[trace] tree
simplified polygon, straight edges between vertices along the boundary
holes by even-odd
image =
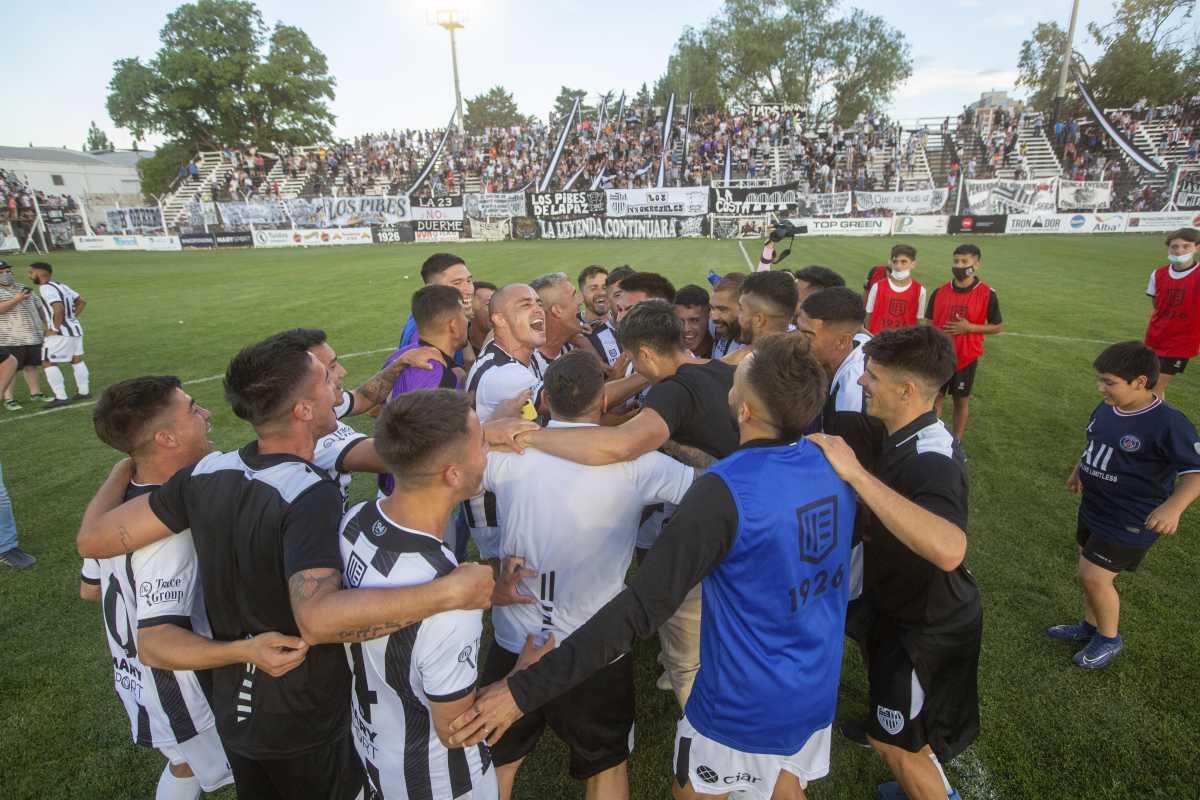
[[[1054,22],[1040,22],[1035,27],[1031,36],[1022,43],[1018,64],[1017,86],[1026,88],[1029,92],[1029,105],[1034,109],[1049,111],[1053,106],[1060,75],[1063,50],[1067,40],[1066,33]],[[1079,110],[1080,99],[1068,83],[1068,105],[1064,106],[1063,113],[1073,117]]]
[[[195,147],[188,143],[169,142],[160,146],[152,157],[139,160],[137,164],[142,194],[148,201],[155,196],[162,195],[169,192],[173,181],[177,178],[180,165],[190,160],[195,154]]]
[[[109,115],[118,126],[128,129],[136,140],[154,132],[192,150],[218,148],[223,144],[253,144],[269,150],[284,144],[305,145],[329,139],[334,118],[326,102],[334,98],[335,79],[328,74],[327,60],[302,30],[278,22],[269,34],[257,7],[247,0],[197,0],[170,13],[160,35],[161,47],[146,64],[136,57],[116,60],[107,100]]]
[[[105,132],[99,129],[94,121],[92,121],[88,130],[86,139],[83,150],[86,152],[109,151],[114,149]]]
[[[691,92],[694,103],[700,107],[724,107],[727,102],[721,87],[719,58],[706,40],[703,32],[687,27],[682,33],[668,62],[666,71],[655,83],[653,97],[655,104],[666,106],[673,91],[677,96],[677,102],[685,102]]]
[[[466,101],[465,126],[469,131],[480,132],[489,127],[507,127],[526,123],[527,118],[519,113],[512,94],[498,84],[486,92]]]
[[[643,116],[651,104],[651,95],[647,85],[644,81],[639,90],[633,99],[631,103],[627,104],[628,108],[640,109]]]
[[[562,86],[559,94],[554,102],[553,113],[556,120],[564,119],[571,111],[577,97],[580,101],[581,109],[581,113],[587,109],[584,103],[587,95],[587,91],[582,89],[571,89],[565,86]]]
[[[810,117],[818,123],[834,119],[849,122],[860,112],[875,109],[885,104],[897,87],[912,74],[910,50],[904,35],[880,18],[854,8],[846,16],[838,16],[839,0],[725,0],[720,12],[699,32],[686,28],[675,48],[675,70],[668,62],[667,86],[687,71],[696,85],[689,88],[713,91],[702,59],[706,59],[716,73],[716,94],[722,100],[744,106],[756,101],[799,103],[807,107]]]
[[[1093,65],[1090,87],[1100,103],[1107,106],[1128,106],[1145,97],[1151,104],[1165,104],[1185,95],[1191,95],[1197,88],[1195,47],[1186,41],[1184,34],[1193,15],[1194,3],[1190,0],[1122,0],[1114,5],[1114,19],[1105,25],[1089,24],[1088,30],[1096,44],[1104,48],[1104,54]]]

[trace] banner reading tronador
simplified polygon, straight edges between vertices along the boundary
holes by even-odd
[[[1195,212],[1132,212],[1127,214],[1126,233],[1155,233],[1170,232],[1185,227],[1200,227],[1200,215]]]
[[[804,225],[808,227],[808,235],[847,236],[875,236],[890,235],[892,224],[891,219],[885,217],[865,218],[855,218],[805,218],[788,220],[797,225]]]
[[[949,215],[914,215],[898,214],[892,217],[892,234],[897,235],[939,235],[947,233],[949,219]]]
[[[394,196],[354,196],[331,198],[323,198],[326,206],[326,216],[329,226],[362,227],[377,225],[386,225],[411,219],[409,197],[402,195]]]
[[[1111,205],[1112,191],[1112,181],[1074,181],[1060,178],[1058,196],[1058,209],[1071,209],[1091,210],[1106,209]]]
[[[605,191],[591,191],[549,192],[529,193],[528,198],[531,215],[540,219],[550,219],[580,217],[598,217],[605,214],[607,207]]]
[[[1045,212],[1054,213],[1057,208],[1057,178],[1043,181],[979,180],[964,180],[964,187],[970,214],[964,208],[964,215],[980,216]]]
[[[708,211],[709,193],[707,187],[681,187],[677,188],[647,189],[621,189],[605,191],[606,198],[607,216],[611,218],[631,217],[678,216],[690,217],[704,214]]]
[[[520,192],[511,192],[507,193],[483,193],[466,195],[464,200],[466,214],[473,219],[501,218],[521,216],[525,216],[526,202],[525,195]]]
[[[1091,213],[1079,213],[1075,214],[1008,214],[1007,233],[1012,234],[1120,233],[1126,231],[1127,215],[1120,213],[1095,214]]]
[[[541,237],[548,239],[580,239],[587,238],[610,239],[669,239],[681,236],[694,236],[697,229],[703,233],[704,217],[683,219],[666,217],[650,218],[622,218],[590,217],[576,220],[537,220]]]
[[[855,192],[855,200],[860,211],[879,209],[889,210],[896,214],[920,214],[941,211],[945,204],[948,196],[948,188],[892,192]]]

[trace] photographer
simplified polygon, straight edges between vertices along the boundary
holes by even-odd
[[[790,255],[792,242],[797,234],[807,233],[807,226],[794,224],[788,220],[779,220],[772,225],[767,240],[764,244],[757,267],[756,272],[768,271]],[[788,247],[780,252],[777,252],[777,244],[784,239],[788,239]]]

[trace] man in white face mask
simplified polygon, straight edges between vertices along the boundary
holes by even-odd
[[[22,373],[32,401],[45,400],[41,393],[37,367],[41,364],[42,324],[37,310],[35,297],[27,287],[16,282],[10,265],[0,260],[0,346],[10,352],[16,360],[16,368]],[[6,381],[0,381],[0,389],[3,393],[5,408],[11,411],[21,410],[21,406],[14,398],[15,371]]]
[[[1183,372],[1189,360],[1200,353],[1200,271],[1197,267],[1197,246],[1200,241],[1200,233],[1194,228],[1182,228],[1169,234],[1166,240],[1169,263],[1155,270],[1150,277],[1147,292],[1153,303],[1153,312],[1148,325],[1144,343],[1158,355],[1160,363],[1160,375],[1153,389],[1157,395],[1164,398],[1167,386],[1173,376]]]

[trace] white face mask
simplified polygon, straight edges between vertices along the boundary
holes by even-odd
[[[894,270],[890,272],[890,277],[896,280],[900,281],[907,280],[911,274],[911,270],[898,271]]]
[[[1168,254],[1168,258],[1171,264],[1177,266],[1184,266],[1192,262],[1195,253],[1187,253],[1178,255],[1172,254]]]

